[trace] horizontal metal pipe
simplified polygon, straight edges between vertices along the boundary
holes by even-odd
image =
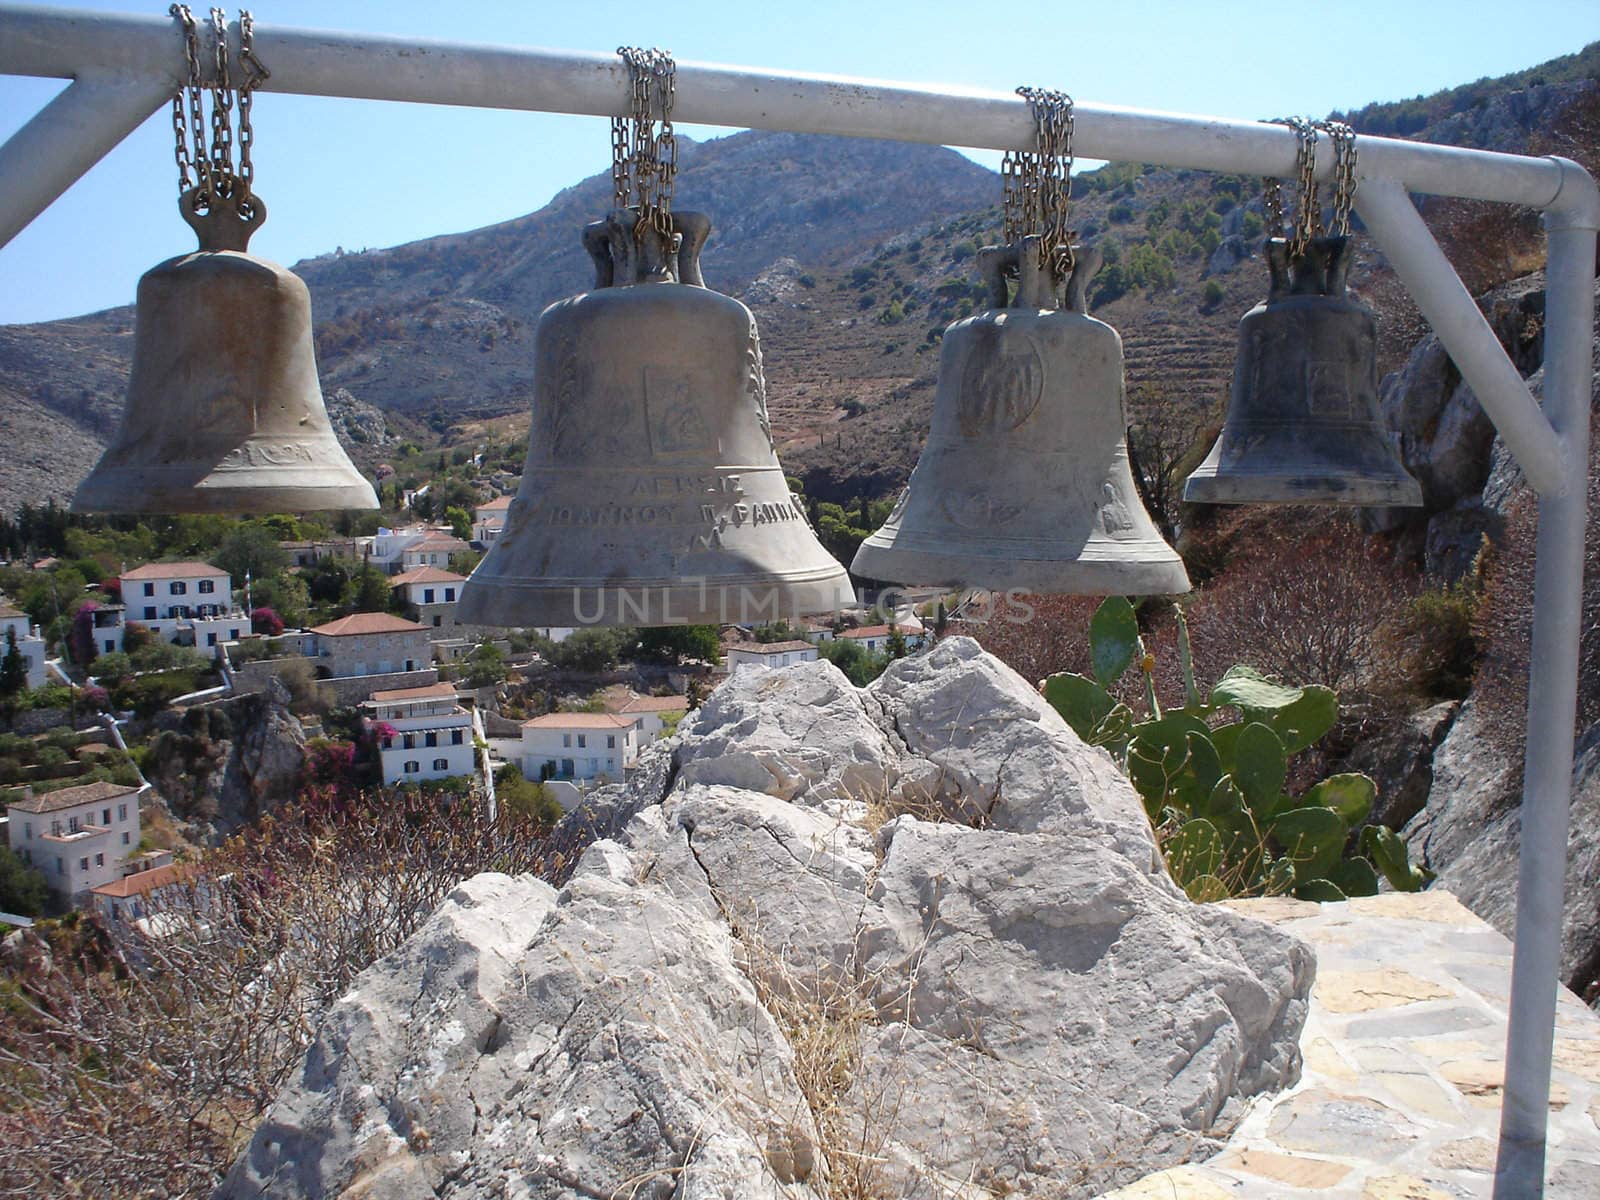
[[[272,73],[263,91],[613,116],[624,115],[628,89],[624,71],[615,56],[280,28],[257,23],[255,48]],[[679,63],[674,117],[688,123],[881,138],[1002,150],[1030,148],[1034,131],[1024,102],[1011,94],[687,63]],[[1259,123],[1084,103],[1076,105],[1076,148],[1081,157],[1288,177],[1294,170],[1295,136],[1285,128]],[[69,77],[91,68],[150,74],[176,85],[183,66],[182,45],[175,23],[165,17],[100,13],[0,4],[0,73]],[[1554,161],[1368,136],[1360,141],[1361,160],[1367,174],[1401,179],[1415,191],[1545,207],[1562,191],[1562,169]],[[1332,155],[1322,155],[1317,174],[1331,178]]]
[[[1410,293],[1532,484],[1543,495],[1558,495],[1571,485],[1570,460],[1562,444],[1473,299],[1433,237],[1403,188],[1392,180],[1363,178],[1356,192],[1355,207],[1387,259]]]
[[[169,98],[171,89],[155,76],[85,74],[51,101],[0,148],[0,247],[7,243]]]

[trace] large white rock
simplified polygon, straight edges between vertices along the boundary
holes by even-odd
[[[1295,938],[1220,908],[1193,906],[1163,874],[1139,801],[1104,754],[1084,746],[1022,680],[965,639],[952,639],[858,691],[826,662],[735,679],[708,702],[679,740],[593,815],[573,814],[561,832],[567,887],[486,875],[463,886],[404,951],[370,969],[331,1015],[300,1076],[285,1090],[223,1188],[222,1197],[452,1197],[822,1198],[833,1176],[896,1197],[1084,1196],[1194,1154],[1230,1129],[1245,1097],[1294,1081],[1313,958]]]

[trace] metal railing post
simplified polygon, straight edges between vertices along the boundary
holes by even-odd
[[[1565,487],[1540,497],[1515,944],[1494,1200],[1530,1200],[1543,1194],[1551,1066],[1560,965],[1575,732],[1588,482],[1588,452],[1591,409],[1596,235],[1600,214],[1592,180],[1578,171],[1577,186],[1587,191],[1572,206],[1547,213],[1548,242],[1545,343],[1544,409],[1563,447],[1567,464]]]

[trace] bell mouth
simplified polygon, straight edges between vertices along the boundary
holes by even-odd
[[[71,503],[72,512],[135,515],[157,513],[264,515],[286,513],[379,508],[373,486],[351,468],[289,469],[270,467],[228,471],[198,471],[192,467],[97,467],[78,488]]]
[[[1409,476],[1403,479],[1357,478],[1332,474],[1277,472],[1202,473],[1203,467],[1187,478],[1183,495],[1184,503],[1221,504],[1256,504],[1269,503],[1364,507],[1421,507],[1423,503],[1420,484]]]
[[[1192,589],[1182,558],[1163,543],[1143,542],[1136,546],[1107,540],[1092,540],[1076,550],[1075,557],[1050,556],[1048,547],[1037,547],[1037,557],[1011,551],[999,553],[992,539],[944,539],[936,544],[905,544],[904,539],[879,539],[876,534],[863,542],[852,563],[851,571],[861,577],[912,586],[975,588],[1047,595],[1183,595]]]

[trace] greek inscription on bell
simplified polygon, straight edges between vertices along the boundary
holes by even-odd
[[[229,452],[219,465],[219,469],[240,469],[264,466],[280,466],[315,463],[315,454],[311,447],[301,443],[282,443],[270,444],[257,441],[252,441]]]
[[[1031,341],[1017,332],[1003,344],[992,342],[976,346],[963,373],[958,414],[959,427],[965,437],[976,437],[1014,431],[1023,425],[1035,412],[1043,392],[1045,373],[1043,364]]]

